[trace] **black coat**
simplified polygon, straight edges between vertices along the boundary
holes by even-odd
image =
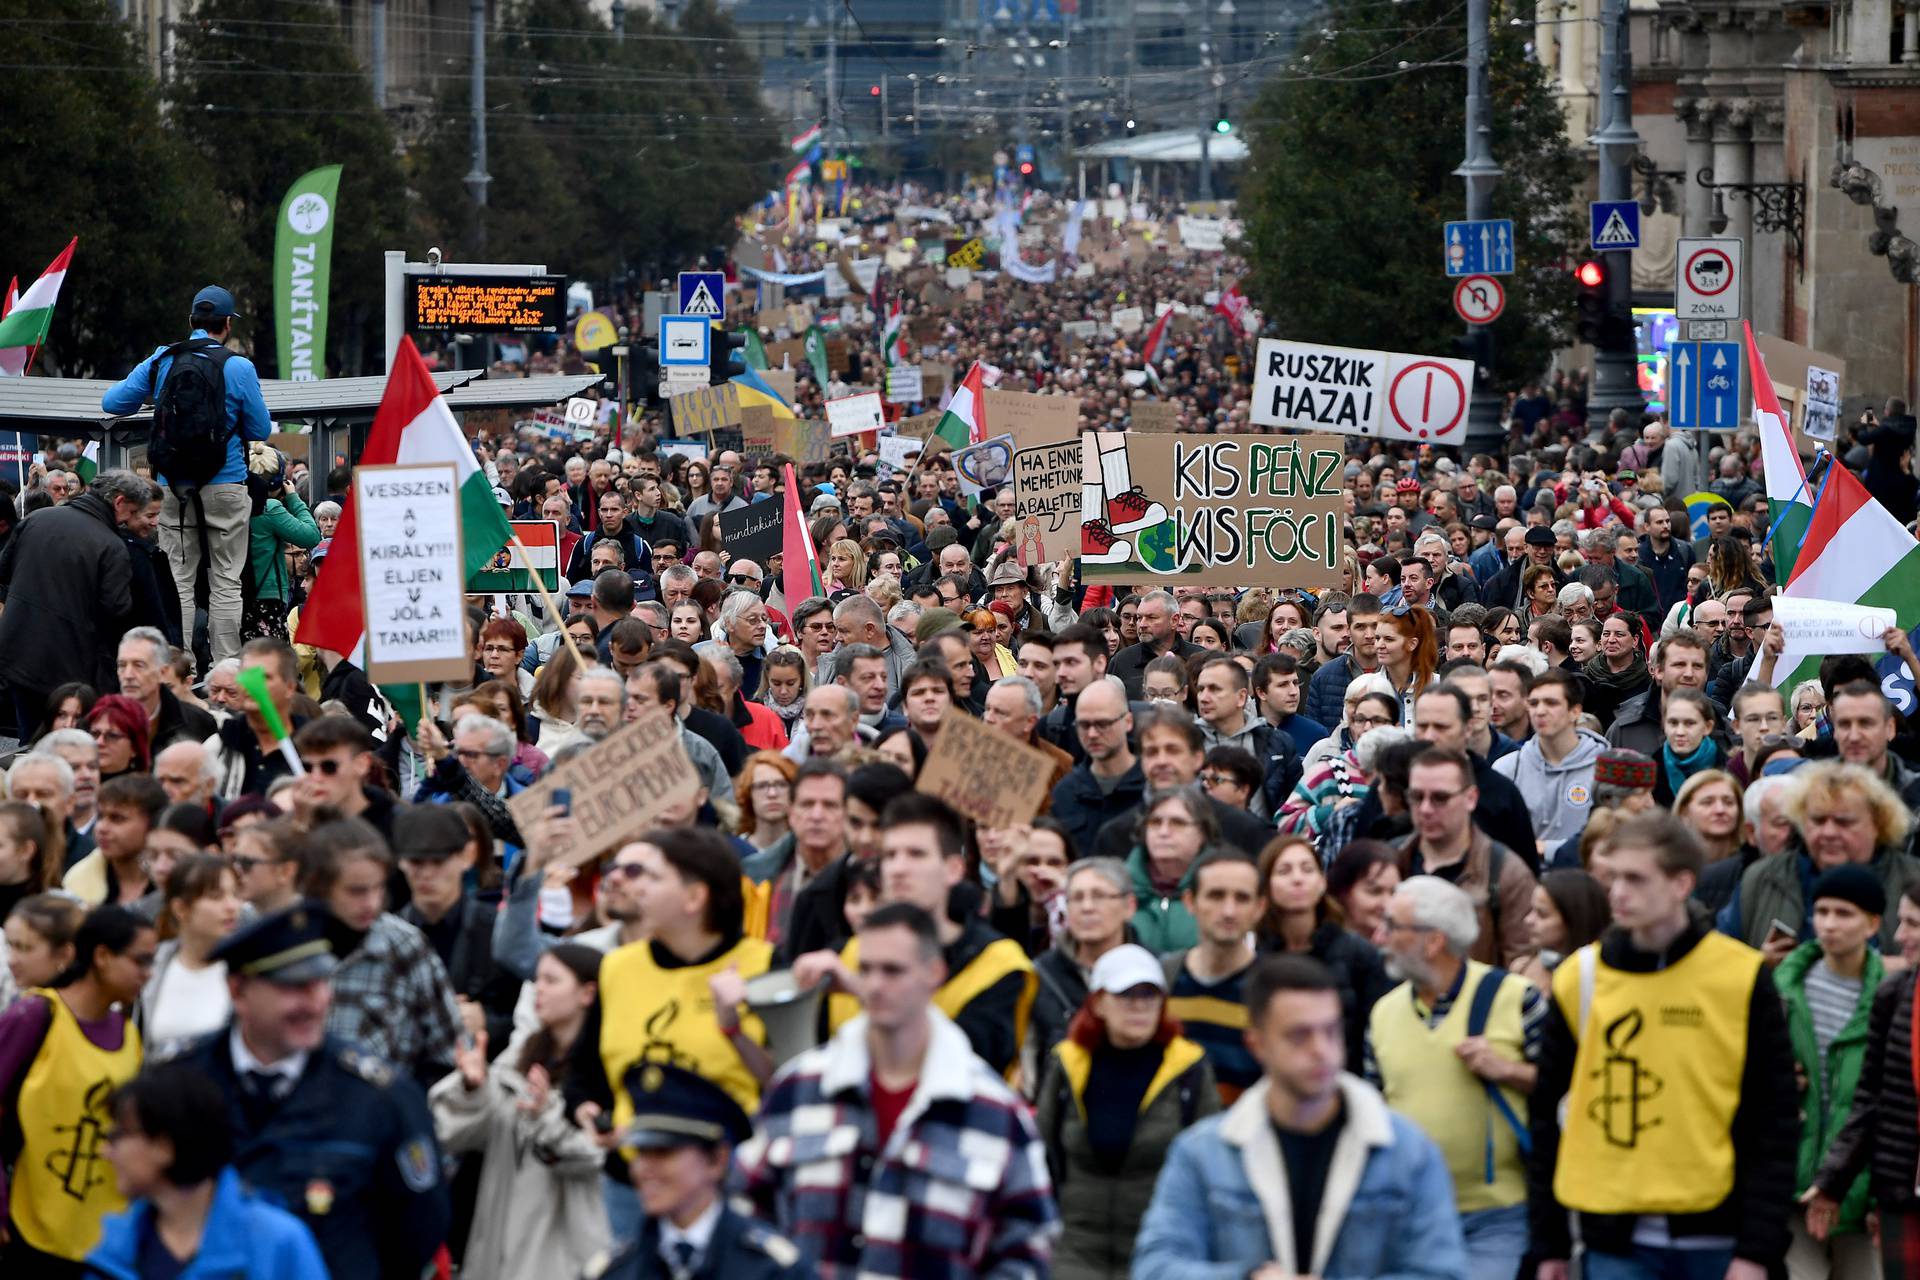
[[[818,1272],[805,1259],[798,1247],[763,1224],[724,1205],[708,1246],[691,1273],[690,1280],[811,1280]],[[642,1223],[638,1239],[619,1247],[612,1255],[591,1261],[582,1273],[583,1280],[669,1280],[672,1272],[661,1254],[661,1231],[656,1219],[646,1219]]]
[[[151,749],[154,756],[167,747],[183,742],[203,743],[218,732],[218,723],[212,714],[202,708],[182,703],[170,689],[163,686],[159,689],[160,711],[151,733]]]
[[[60,506],[40,510],[18,524],[0,557],[0,681],[44,696],[62,683],[81,681],[102,689],[116,688],[115,655],[132,607],[130,556],[109,502],[97,493],[86,491]]]
[[[159,629],[173,646],[183,645],[180,601],[167,557],[157,544],[127,535],[125,540],[130,555],[132,606],[128,626],[148,625]]]

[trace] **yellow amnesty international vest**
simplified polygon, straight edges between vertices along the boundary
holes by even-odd
[[[627,1071],[640,1062],[673,1064],[695,1072],[724,1089],[750,1116],[758,1109],[759,1085],[718,1023],[708,983],[711,977],[733,966],[744,979],[768,972],[773,948],[763,940],[745,938],[720,956],[696,967],[664,968],[655,962],[650,941],[643,940],[618,948],[602,961],[599,976],[599,1000],[602,1012],[600,1053],[615,1100],[615,1131],[622,1131],[632,1117],[632,1104],[623,1082]],[[757,1016],[741,1013],[742,1031],[756,1043],[765,1044],[765,1028]]]
[[[1525,1162],[1512,1127],[1493,1104],[1483,1081],[1461,1062],[1454,1050],[1466,1036],[1474,993],[1490,972],[1487,966],[1470,960],[1458,996],[1437,1027],[1428,1027],[1423,1010],[1416,1008],[1410,984],[1397,988],[1375,1004],[1370,1015],[1370,1037],[1389,1106],[1410,1118],[1435,1142],[1447,1160],[1461,1213],[1512,1206],[1526,1200]],[[1495,1051],[1512,1062],[1525,1061],[1522,1003],[1527,986],[1525,979],[1509,975],[1498,989],[1482,1035]],[[1527,1116],[1526,1095],[1504,1087],[1502,1093],[1516,1117]],[[1492,1179],[1488,1179],[1490,1140]]]
[[[141,1039],[130,1018],[124,1021],[122,1045],[115,1051],[102,1050],[88,1040],[75,1017],[56,992],[40,990],[27,998],[44,997],[52,1012],[44,1043],[21,1081],[17,1118],[24,1141],[14,1172],[10,1213],[25,1242],[44,1253],[79,1261],[98,1243],[103,1216],[126,1208],[106,1158],[105,1134],[112,1121],[106,1104],[113,1090],[137,1074],[142,1060]]]
[[[1024,986],[1015,1010],[1015,1047],[1023,1046],[1031,1009],[1037,993],[1037,978],[1023,949],[1010,939],[999,938],[985,946],[971,961],[953,975],[936,991],[932,1003],[951,1019],[957,1019],[968,1004],[1013,972],[1024,973]],[[834,1032],[860,1012],[860,1003],[852,997],[838,992],[829,997],[829,1031]],[[849,941],[840,954],[847,969],[858,972],[858,937]],[[1008,1074],[1018,1067],[1018,1052]]]
[[[1554,973],[1553,996],[1579,1042],[1564,1113],[1553,1191],[1563,1206],[1595,1214],[1700,1213],[1720,1205],[1733,1190],[1735,1172],[1730,1128],[1740,1100],[1751,998],[1761,965],[1760,953],[1724,935],[1709,932],[1678,963],[1658,972],[1636,973],[1614,969],[1599,958],[1598,943],[1566,959]],[[1591,965],[1592,993],[1586,1016],[1582,1017],[1582,963]]]

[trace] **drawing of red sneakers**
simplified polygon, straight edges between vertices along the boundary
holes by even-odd
[[[1133,548],[1129,541],[1117,538],[1105,521],[1096,519],[1083,521],[1081,559],[1086,563],[1099,564],[1125,564],[1132,558]]]
[[[1165,508],[1147,497],[1138,486],[1124,492],[1110,496],[1106,505],[1107,525],[1115,535],[1131,533],[1143,528],[1164,523],[1169,517]]]

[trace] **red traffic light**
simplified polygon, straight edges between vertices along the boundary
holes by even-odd
[[[1030,162],[1021,162],[1019,166],[1019,171],[1024,177],[1032,174],[1034,170],[1034,165]]]
[[[1596,288],[1603,284],[1605,279],[1605,269],[1599,262],[1590,260],[1581,264],[1575,271],[1576,280],[1580,285],[1590,288]]]
[[[879,97],[881,94],[881,87],[876,84],[870,86],[869,94],[873,97]]]

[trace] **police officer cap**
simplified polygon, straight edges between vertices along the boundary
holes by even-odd
[[[723,1089],[693,1071],[667,1064],[644,1062],[628,1070],[624,1082],[633,1106],[634,1116],[621,1141],[624,1147],[646,1150],[670,1149],[697,1143],[737,1145],[751,1134],[751,1123],[745,1112]]]
[[[447,805],[417,804],[402,807],[394,819],[393,846],[397,857],[419,859],[445,859],[459,854],[472,837],[464,820]]]
[[[229,976],[262,978],[277,984],[296,985],[330,978],[337,965],[325,930],[332,916],[316,903],[303,902],[259,918],[230,935],[211,952],[210,959],[224,963]]]
[[[197,293],[193,301],[193,312],[197,315],[205,315],[215,318],[238,315],[236,302],[232,294],[226,289],[216,285],[210,285]]]

